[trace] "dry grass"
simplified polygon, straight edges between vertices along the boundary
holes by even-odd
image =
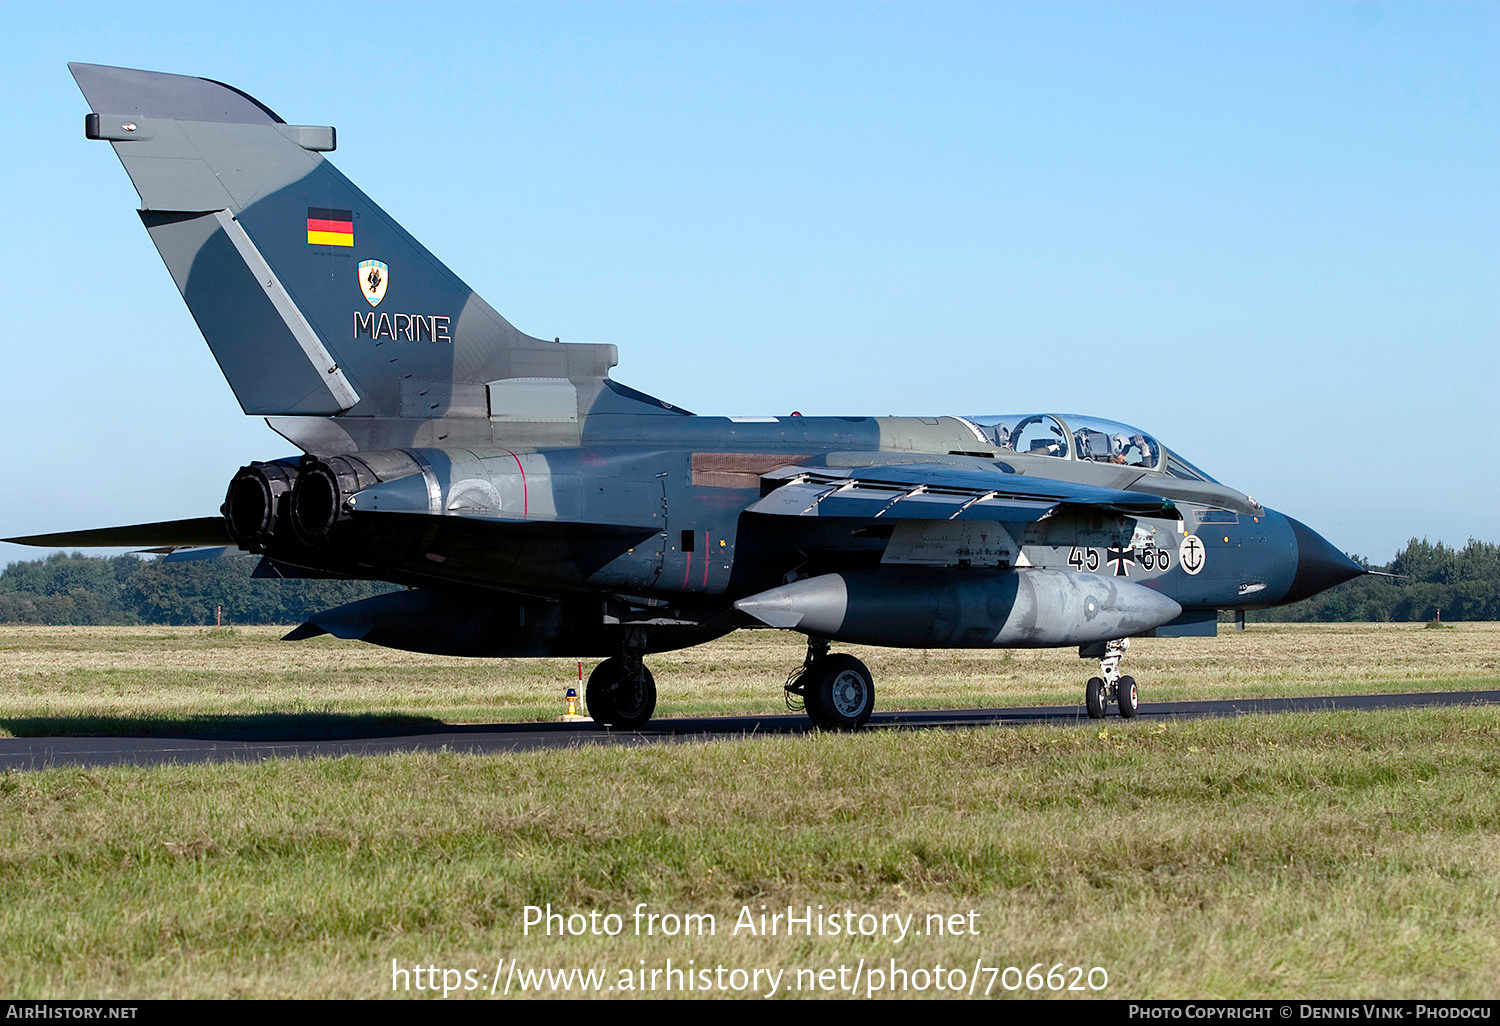
[[[537,968],[632,968],[685,962],[794,972],[895,957],[901,966],[1103,966],[1111,997],[1494,997],[1500,959],[1500,725],[1492,708],[1458,708],[1203,722],[772,738],[485,757],[444,754],[0,774],[0,992],[17,997],[389,996],[391,961],[489,973],[500,956]],[[474,661],[417,656],[328,640],[283,646],[274,629],[0,629],[0,726],[18,734],[152,730],[271,717],[321,730],[340,718],[359,728],[421,716],[473,721],[555,714],[576,666],[564,660]],[[1215,639],[1138,642],[1128,665],[1152,698],[1495,687],[1497,624],[1465,624],[1444,632],[1413,625],[1260,625]],[[1073,701],[1087,665],[1068,652],[860,652],[876,672],[884,707]],[[797,639],[763,631],[652,659],[667,712],[778,708],[780,681],[802,653]],[[899,947],[883,939],[735,937],[728,931],[740,908],[764,903],[917,914],[978,912],[978,937],[915,937]],[[710,939],[527,937],[520,926],[525,905],[550,903],[567,911],[651,909],[716,914],[722,928]]]
[[[416,655],[326,638],[300,643],[280,643],[281,629],[0,627],[0,734],[153,730],[153,724],[220,718],[310,717],[465,722],[550,718],[561,712],[563,689],[576,681],[576,661],[523,659],[473,660]],[[1427,631],[1418,624],[1253,624],[1243,633],[1227,629],[1216,639],[1149,639],[1135,642],[1125,666],[1142,684],[1143,701],[1494,687],[1500,684],[1500,623],[1459,624],[1453,630]],[[1092,666],[1070,650],[1008,651],[893,650],[844,646],[871,665],[881,709],[1077,703]],[[801,637],[781,632],[748,630],[699,648],[654,656],[649,661],[658,682],[659,714],[767,712],[782,708],[780,685],[802,656]]]
[[[671,746],[591,748],[500,757],[419,755],[144,769],[57,770],[0,777],[0,990],[13,997],[389,996],[392,961],[488,973],[500,956],[536,968],[630,968],[674,962],[794,971],[892,959],[904,966],[1103,966],[1110,997],[1494,997],[1500,961],[1500,726],[1491,708],[1241,718],[1237,721],[767,738]],[[766,904],[903,913],[977,913],[978,936],[879,938],[733,936],[737,910]],[[720,927],[714,938],[551,938],[523,933],[524,906],[549,903],[566,912],[651,910],[716,914]]]

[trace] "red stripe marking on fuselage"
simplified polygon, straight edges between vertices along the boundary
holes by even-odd
[[[517,464],[521,476],[521,480],[523,488],[523,518],[527,518],[529,505],[526,477],[523,465],[518,456],[513,452],[507,449],[506,451],[511,455]]]
[[[309,231],[323,231],[344,234],[353,234],[354,226],[352,221],[338,221],[308,218],[307,227]]]

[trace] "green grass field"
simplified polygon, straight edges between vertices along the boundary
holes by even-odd
[[[903,969],[1102,967],[1110,997],[1497,997],[1500,966],[1500,712],[1479,708],[1256,717],[1225,721],[795,736],[483,757],[451,754],[21,773],[0,775],[0,994],[15,997],[391,996],[392,965],[470,971],[484,997],[497,961],[531,970],[600,968],[615,986],[619,971],[685,964],[781,972],[779,996],[811,996],[815,970],[895,963]],[[16,734],[72,722],[84,730],[205,717],[440,716],[474,720],[555,714],[567,664],[440,661],[339,644],[275,645],[270,632],[28,629],[0,633],[1,723]],[[1155,696],[1279,694],[1494,687],[1496,626],[1253,627],[1212,641],[1139,643],[1129,666]],[[1072,700],[1082,662],[1066,654],[870,653],[885,706]],[[653,661],[668,709],[775,708],[779,678],[799,649],[757,634]],[[734,935],[740,909],[818,906],[860,914],[973,915],[978,935],[883,937]],[[526,935],[524,907],[549,903],[558,911],[619,913],[621,937]],[[641,902],[651,911],[717,916],[713,937],[635,937],[629,913]]]
[[[444,658],[397,652],[325,637],[295,644],[277,641],[286,628],[86,628],[0,627],[0,735],[163,732],[242,726],[248,731],[367,730],[383,719],[391,729],[427,720],[470,723],[553,718],[564,712],[563,689],[577,681],[575,660]],[[1500,687],[1500,624],[1482,623],[1429,632],[1419,624],[1253,624],[1245,633],[1227,629],[1216,639],[1148,639],[1135,641],[1123,669],[1141,682],[1142,701]],[[875,677],[878,710],[1040,704],[1082,704],[1083,681],[1097,670],[1097,662],[1077,659],[1076,651],[895,650],[840,646],[866,660]],[[659,692],[658,715],[755,713],[784,710],[781,684],[804,655],[800,636],[774,631],[743,631],[702,647],[650,657]]]

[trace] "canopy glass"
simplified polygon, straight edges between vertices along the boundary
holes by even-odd
[[[1138,428],[1105,419],[1082,415],[1025,414],[984,416],[965,418],[979,427],[998,449],[1022,454],[1135,467],[1143,470],[1162,471],[1177,477],[1209,481],[1213,479],[1165,448],[1151,435]]]

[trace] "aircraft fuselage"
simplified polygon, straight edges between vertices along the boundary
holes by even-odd
[[[721,418],[680,415],[591,416],[583,445],[562,448],[417,446],[289,463],[290,474],[327,473],[330,493],[309,502],[310,486],[288,495],[284,521],[266,537],[241,543],[285,565],[422,585],[442,582],[551,600],[619,607],[612,620],[697,629],[725,618],[734,602],[801,579],[882,569],[916,574],[937,569],[982,582],[1025,568],[1151,589],[1178,604],[1186,620],[1222,609],[1254,609],[1289,601],[1342,558],[1303,526],[1214,481],[1174,478],[1158,470],[1016,453],[997,446],[967,418]],[[1169,487],[1176,497],[1161,516],[1123,514],[1064,503],[1039,518],[966,520],[975,498],[917,474],[947,469],[989,475],[1009,495],[1025,491],[1030,477],[1044,493],[1058,482],[1154,495]],[[766,494],[831,467],[850,485],[831,484],[844,509],[813,501],[804,509],[764,509]],[[962,630],[886,636],[892,644],[975,646],[975,632]],[[909,506],[947,500],[949,505],[906,518]],[[1035,644],[1073,644],[1072,635],[1044,635]],[[1013,646],[1016,638],[998,633],[977,643]],[[881,481],[860,479],[860,465],[881,468]],[[316,505],[318,523],[301,516],[302,505]]]

